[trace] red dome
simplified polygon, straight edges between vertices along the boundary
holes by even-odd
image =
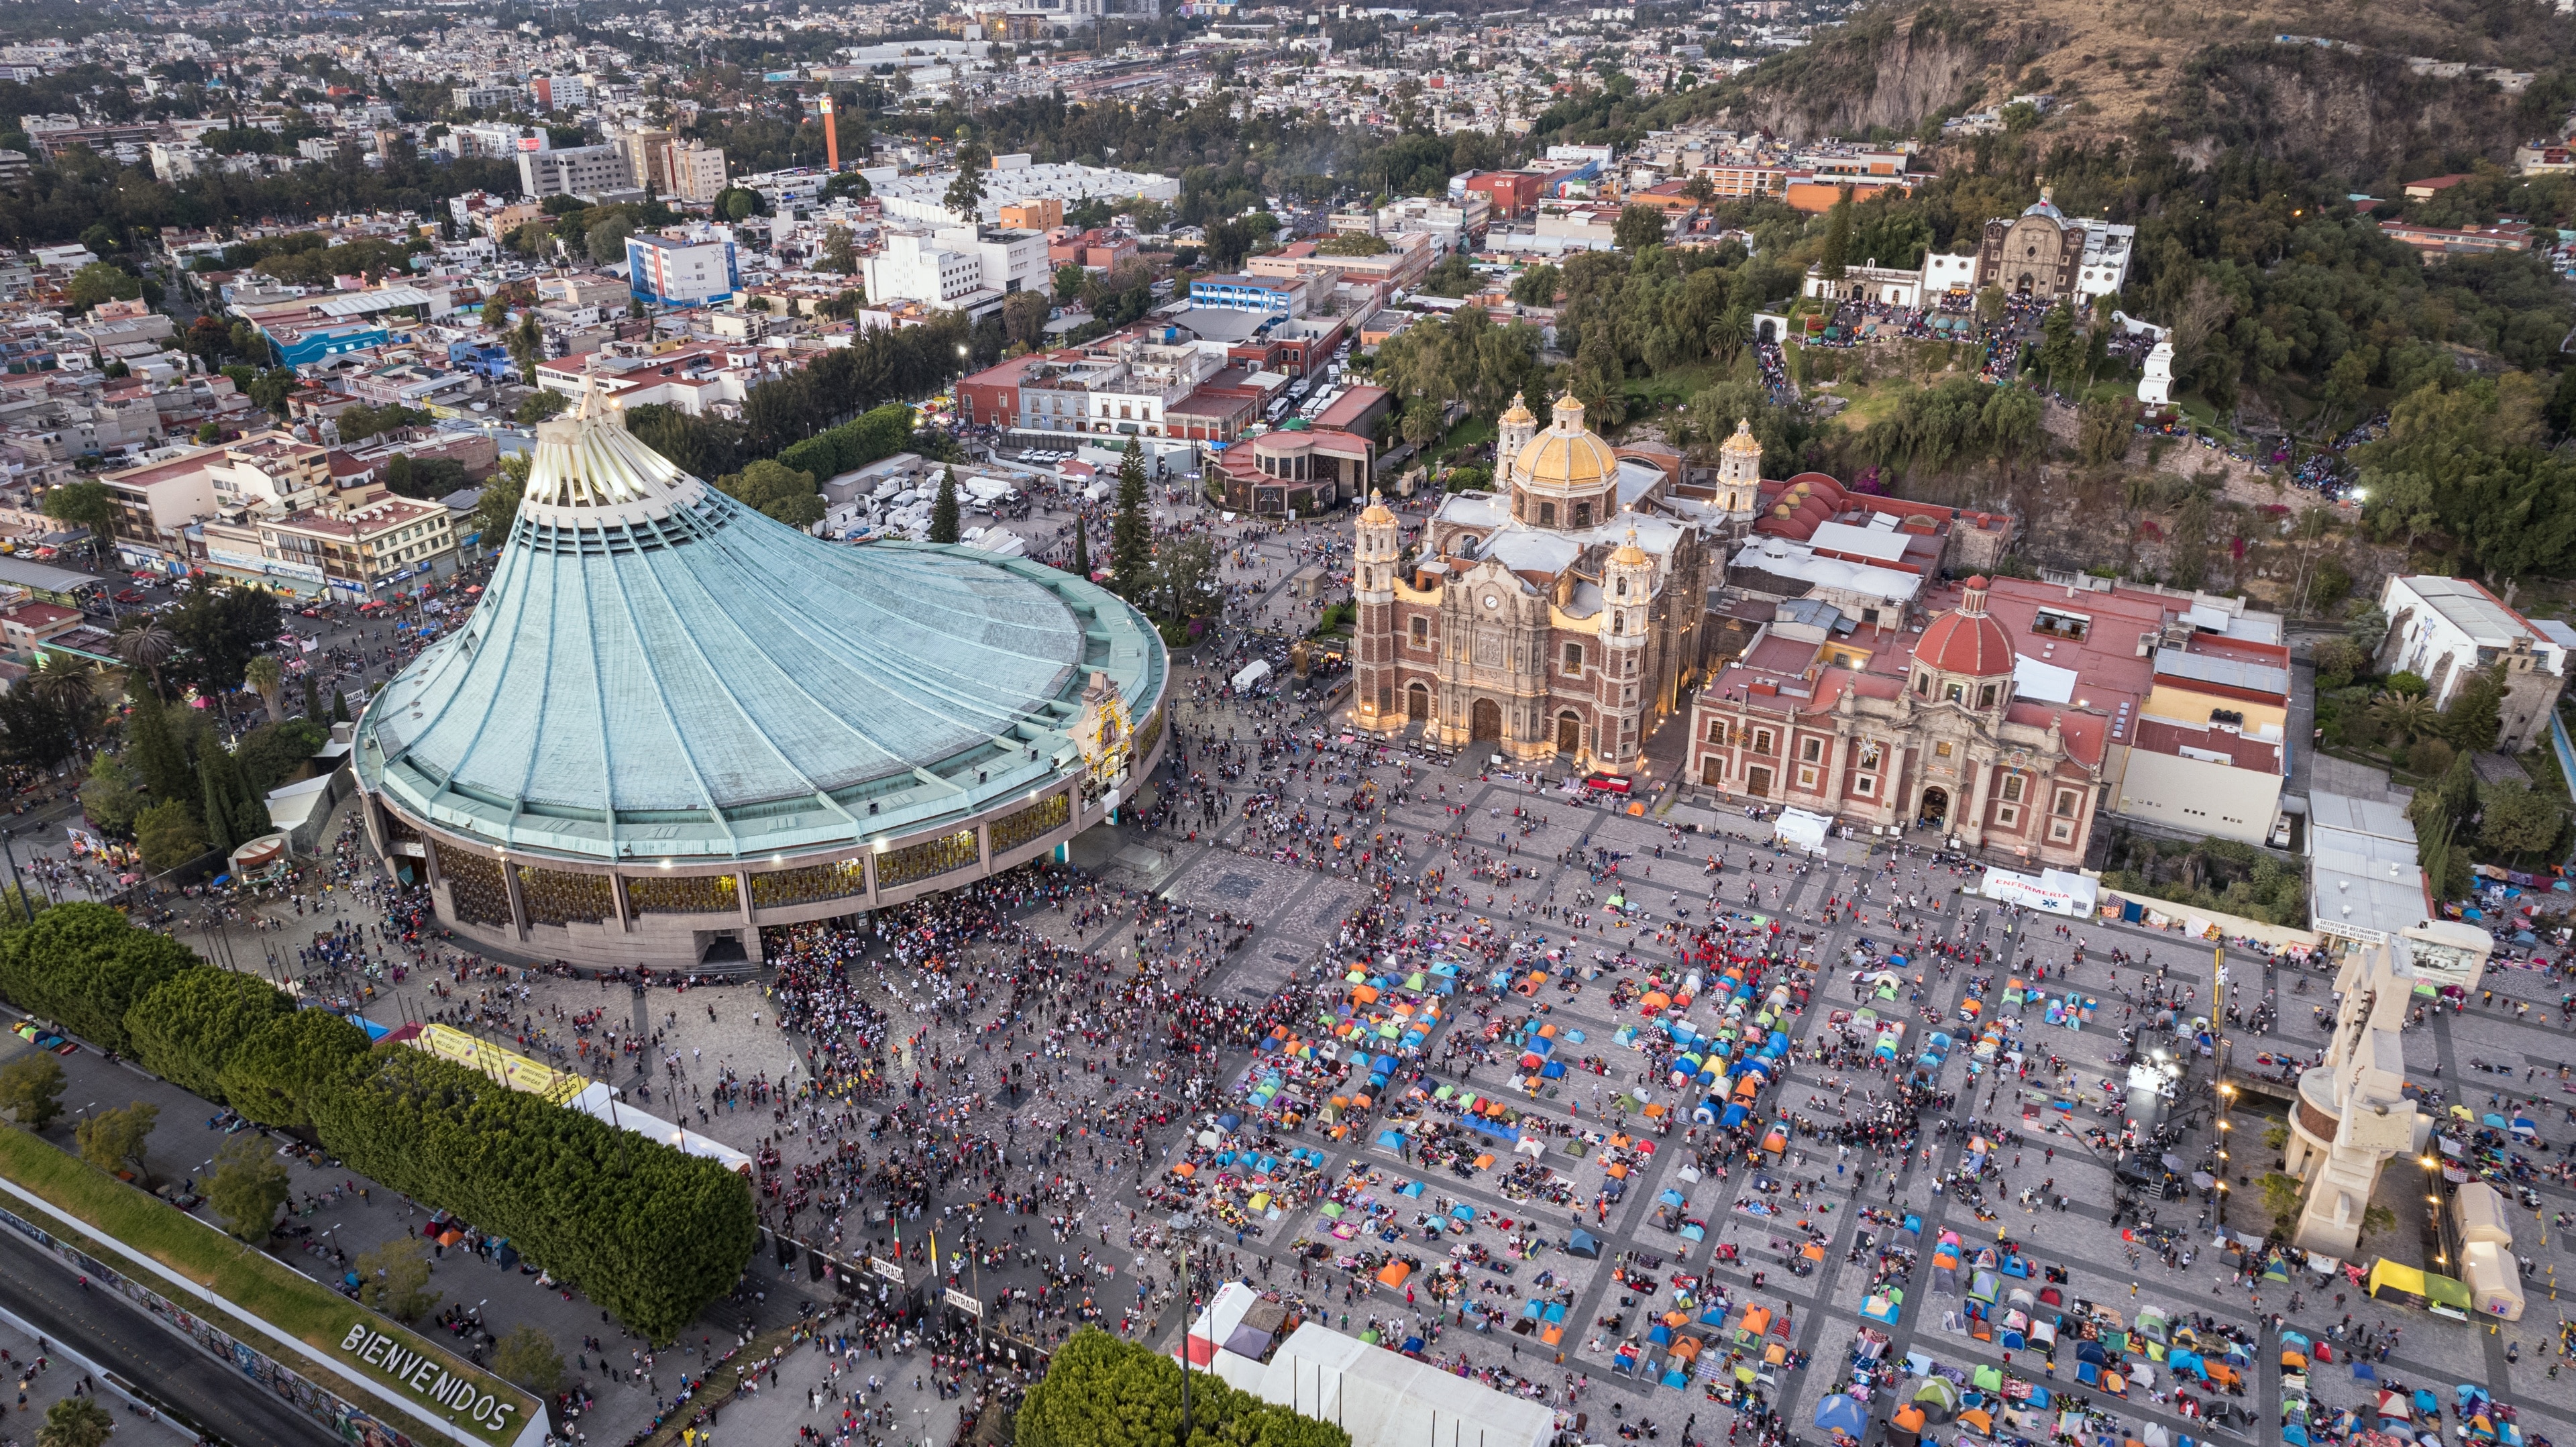
[[[1936,672],[1977,676],[2008,675],[2014,670],[2015,654],[2008,633],[1984,610],[1989,580],[1981,576],[1969,579],[1960,606],[1930,623],[1912,652],[1915,659]]]

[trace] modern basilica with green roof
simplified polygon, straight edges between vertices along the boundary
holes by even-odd
[[[472,940],[525,957],[665,969],[761,955],[759,928],[840,916],[965,884],[1051,852],[1105,817],[1160,758],[1169,659],[1151,622],[1095,584],[1050,567],[955,546],[827,543],[742,506],[632,438],[617,411],[593,392],[572,417],[541,425],[521,510],[479,607],[370,701],[356,728],[355,765],[370,835],[399,878],[429,885],[439,919]]]

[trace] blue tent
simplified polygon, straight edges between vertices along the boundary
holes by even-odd
[[[1598,1259],[1600,1252],[1598,1240],[1588,1232],[1578,1228],[1571,1232],[1567,1248],[1570,1254],[1587,1259]]]
[[[1867,1425],[1867,1410],[1859,1400],[1846,1394],[1836,1393],[1827,1395],[1819,1401],[1814,1417],[1814,1424],[1819,1430],[1838,1431],[1857,1438],[1864,1433]]]

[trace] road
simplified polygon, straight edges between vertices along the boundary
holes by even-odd
[[[178,1341],[174,1335],[106,1291],[81,1289],[74,1274],[16,1234],[0,1231],[0,1304],[54,1341],[131,1382],[142,1391],[194,1419],[201,1428],[238,1447],[323,1447],[338,1440],[317,1424],[215,1360]]]

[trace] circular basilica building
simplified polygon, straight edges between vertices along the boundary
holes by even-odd
[[[629,434],[617,412],[591,393],[573,416],[541,425],[522,505],[480,605],[370,701],[355,729],[353,760],[370,836],[399,879],[429,886],[438,919],[469,940],[522,957],[670,969],[761,956],[760,928],[837,917],[971,882],[1054,851],[1105,817],[1160,758],[1169,659],[1152,623],[1101,587],[1050,566],[956,546],[828,543],[770,519],[684,472]]]

